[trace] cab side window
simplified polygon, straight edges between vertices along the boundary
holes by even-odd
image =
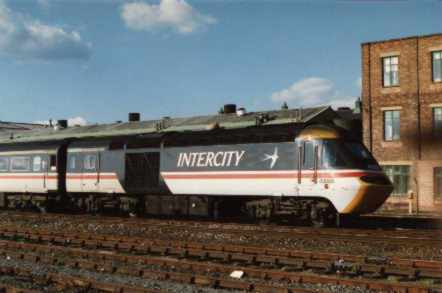
[[[314,167],[314,146],[313,142],[309,141],[305,141],[307,142],[304,142],[304,146],[302,162],[302,169],[308,169],[312,170]]]

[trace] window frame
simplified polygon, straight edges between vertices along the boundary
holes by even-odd
[[[48,156],[42,156],[41,161],[41,170],[42,172],[47,173],[49,170],[49,160]]]
[[[90,154],[84,154],[83,161],[83,170],[86,171],[92,171],[96,172],[98,169],[98,154],[94,153]],[[88,158],[91,158],[89,157],[94,157],[94,165],[92,169],[89,165],[90,161],[86,164]]]
[[[442,107],[432,107],[432,131],[433,137],[442,138]],[[440,128],[437,128],[436,125],[436,117],[438,116],[441,118],[440,121]],[[441,112],[439,115],[436,115],[436,110],[440,110]]]
[[[387,142],[398,141],[401,139],[401,115],[400,110],[383,110],[383,140]],[[392,131],[391,135],[391,139],[387,139],[386,131],[387,121],[387,113],[392,113],[391,115]],[[395,124],[394,120],[395,120],[394,116],[394,112],[396,112],[399,114],[398,119],[397,139],[396,137],[395,139]]]
[[[442,50],[438,50],[436,51],[432,51],[431,54],[431,64],[432,78],[432,82],[435,83],[442,83]],[[440,60],[439,71],[440,69],[440,79],[438,80],[435,79],[435,59],[436,61],[435,56],[436,54],[440,54],[440,58],[436,60]]]
[[[441,178],[439,179],[442,180],[442,166],[438,166],[433,168],[433,197],[434,201],[441,201],[442,203],[442,187],[440,191],[439,188],[439,184],[435,184],[437,183],[437,178]],[[441,172],[439,173],[441,174],[437,174],[437,171]]]
[[[409,165],[383,165],[381,166],[384,172],[390,180],[394,187],[394,188],[391,194],[393,196],[402,197],[407,196],[408,192],[410,189],[410,180],[411,166]],[[397,182],[395,182],[395,176],[406,176],[406,184],[404,192],[398,192],[397,189]],[[404,170],[394,170],[396,168],[404,168]],[[407,169],[407,174],[403,171]]]
[[[302,162],[302,170],[314,170],[315,158],[315,145],[314,141],[310,141],[308,140],[303,142]],[[307,145],[311,146],[311,157],[308,157],[309,154],[306,152],[307,146],[306,148]],[[312,160],[310,163],[310,159]],[[310,165],[311,163],[311,167]]]
[[[79,157],[75,154],[71,154],[73,155],[69,155],[68,166],[68,170],[71,171],[75,171],[80,169],[78,165],[77,158]],[[81,163],[81,160],[80,161]]]
[[[42,157],[37,155],[32,158],[32,172],[42,172]],[[36,160],[39,160],[38,164],[38,168],[36,168],[37,164],[36,165]]]
[[[384,88],[399,87],[400,85],[400,67],[399,69],[400,61],[400,56],[398,55],[393,55],[391,56],[386,56],[381,58],[382,70],[382,85]],[[395,72],[391,70],[392,65],[396,65],[397,67],[397,83],[393,83],[392,72]],[[385,76],[386,72],[386,60],[390,60],[390,62],[388,65],[390,70],[389,73],[389,83],[387,86]],[[397,58],[397,63],[395,64],[391,64],[391,60],[395,58]]]

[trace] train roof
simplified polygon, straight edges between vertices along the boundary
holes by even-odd
[[[129,122],[70,127],[63,129],[56,130],[51,127],[40,129],[13,131],[4,131],[0,132],[0,144],[33,143],[39,143],[45,141],[60,141],[70,139],[84,139],[88,138],[97,139],[104,139],[109,137],[147,135],[155,137],[161,136],[167,133],[176,132],[197,132],[213,130],[214,128],[225,129],[235,129],[294,124],[299,124],[313,122],[323,122],[324,118],[330,120],[338,116],[329,106],[309,108],[254,112],[250,112],[238,117],[237,113],[229,114],[224,114],[200,116],[181,118],[170,118],[166,117],[161,119],[135,122]]]
[[[31,130],[36,129],[40,129],[44,128],[44,125],[40,124],[32,123],[23,123],[4,121],[0,121],[0,133],[4,132],[19,131]]]

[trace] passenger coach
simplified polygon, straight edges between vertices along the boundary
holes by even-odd
[[[46,200],[59,197],[65,190],[65,146],[61,143],[40,143],[35,144],[0,146],[0,201],[4,207],[6,205],[19,208],[29,206],[32,204],[31,198],[38,200]],[[44,207],[38,205],[39,209]],[[5,197],[6,193],[10,197]],[[8,198],[9,202],[5,202]]]

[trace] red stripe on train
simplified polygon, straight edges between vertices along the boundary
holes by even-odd
[[[42,180],[46,178],[47,179],[58,179],[58,177],[57,176],[53,176],[35,175],[36,176],[28,175],[0,175],[0,180],[3,179],[12,179],[16,180],[21,179],[21,180],[26,179]],[[106,180],[117,179],[117,175],[99,175],[101,176],[93,175],[69,175],[68,174],[67,179],[73,179],[71,180],[79,179],[77,180],[84,179],[95,179]]]
[[[168,179],[293,179],[298,178],[298,174],[295,172],[288,172],[286,173],[272,173],[236,174],[172,174],[162,174],[163,178]],[[318,173],[318,179],[325,178],[331,178],[354,177],[359,177],[371,174],[366,172],[357,172],[335,173]],[[301,177],[304,178],[311,178],[315,175],[312,172],[307,174],[302,174]]]
[[[94,175],[67,175],[67,179],[73,180],[88,179],[94,179],[96,180],[101,179],[99,180],[106,179],[104,180],[118,179],[117,175],[98,175],[100,176]]]
[[[41,180],[46,179],[58,179],[58,177],[56,176],[50,176],[38,175],[34,176],[30,175],[0,175],[0,179],[37,179]]]

